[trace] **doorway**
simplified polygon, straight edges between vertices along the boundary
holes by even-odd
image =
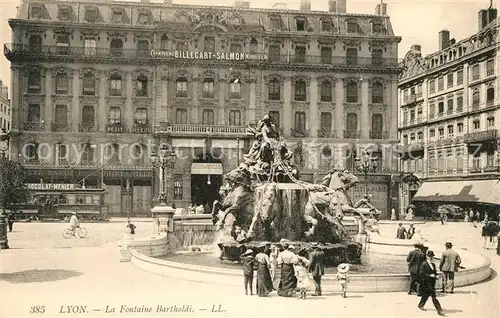
[[[220,200],[219,190],[222,185],[222,175],[191,175],[191,202],[197,206],[201,205],[205,206],[207,203],[210,209],[215,200]]]

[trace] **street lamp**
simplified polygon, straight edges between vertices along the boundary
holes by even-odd
[[[164,177],[165,173],[165,169],[173,169],[177,158],[176,154],[170,150],[167,144],[163,144],[159,146],[158,155],[154,150],[151,156],[151,160],[154,167],[160,169],[159,178],[159,189],[158,202],[161,204],[166,204],[165,190]]]
[[[362,149],[360,156],[355,157],[356,167],[357,169],[364,174],[365,180],[365,196],[369,195],[368,194],[368,173],[373,172],[371,173],[375,172],[378,166],[378,157],[373,155],[373,154],[365,149]]]

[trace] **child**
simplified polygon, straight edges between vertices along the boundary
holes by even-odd
[[[250,295],[253,295],[253,277],[255,264],[255,260],[253,254],[253,250],[251,249],[247,249],[240,257],[240,259],[243,265],[244,278],[245,294],[246,295],[248,295],[248,287],[250,287]]]
[[[299,298],[305,300],[307,291],[311,289],[312,284],[310,279],[307,273],[308,260],[303,257],[299,256],[298,255],[298,260],[296,264],[294,265],[295,275],[297,278],[297,289],[300,293]]]
[[[338,265],[337,270],[337,279],[340,283],[342,287],[342,295],[345,299],[346,298],[347,284],[349,281],[348,274],[349,268],[350,270],[349,264],[341,263],[343,264]]]

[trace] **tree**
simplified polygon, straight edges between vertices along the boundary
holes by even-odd
[[[18,162],[13,161],[6,158],[0,157],[0,213],[5,213],[5,210],[12,210],[16,204],[26,202],[29,195],[29,191],[26,187],[25,183],[27,176],[27,174],[22,165]]]

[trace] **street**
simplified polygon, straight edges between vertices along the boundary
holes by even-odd
[[[0,288],[2,292],[0,317],[32,317],[36,311],[40,317],[103,317],[111,315],[134,317],[162,317],[177,310],[173,316],[196,317],[293,317],[309,316],[320,317],[435,317],[436,313],[430,301],[426,305],[427,312],[420,311],[417,307],[418,298],[404,293],[349,294],[345,300],[338,295],[325,295],[321,297],[309,297],[307,301],[277,297],[274,292],[270,298],[245,296],[243,290],[243,277],[241,289],[188,282],[155,275],[136,269],[131,263],[119,263],[119,250],[116,243],[121,238],[126,222],[109,222],[111,223],[82,224],[89,230],[89,238],[65,240],[60,233],[66,224],[32,223],[17,223],[9,237],[10,250],[1,250]],[[498,317],[498,279],[495,273],[492,279],[480,284],[457,289],[455,294],[438,296],[448,317]],[[463,247],[491,257],[493,269],[498,270],[498,257],[493,250],[483,250],[479,230],[470,224],[452,223],[442,226],[437,223],[418,225],[429,241],[437,243],[451,240],[457,248]],[[145,222],[135,222],[140,237],[150,231],[150,224]],[[395,230],[397,223],[382,226],[382,233],[388,235]]]

